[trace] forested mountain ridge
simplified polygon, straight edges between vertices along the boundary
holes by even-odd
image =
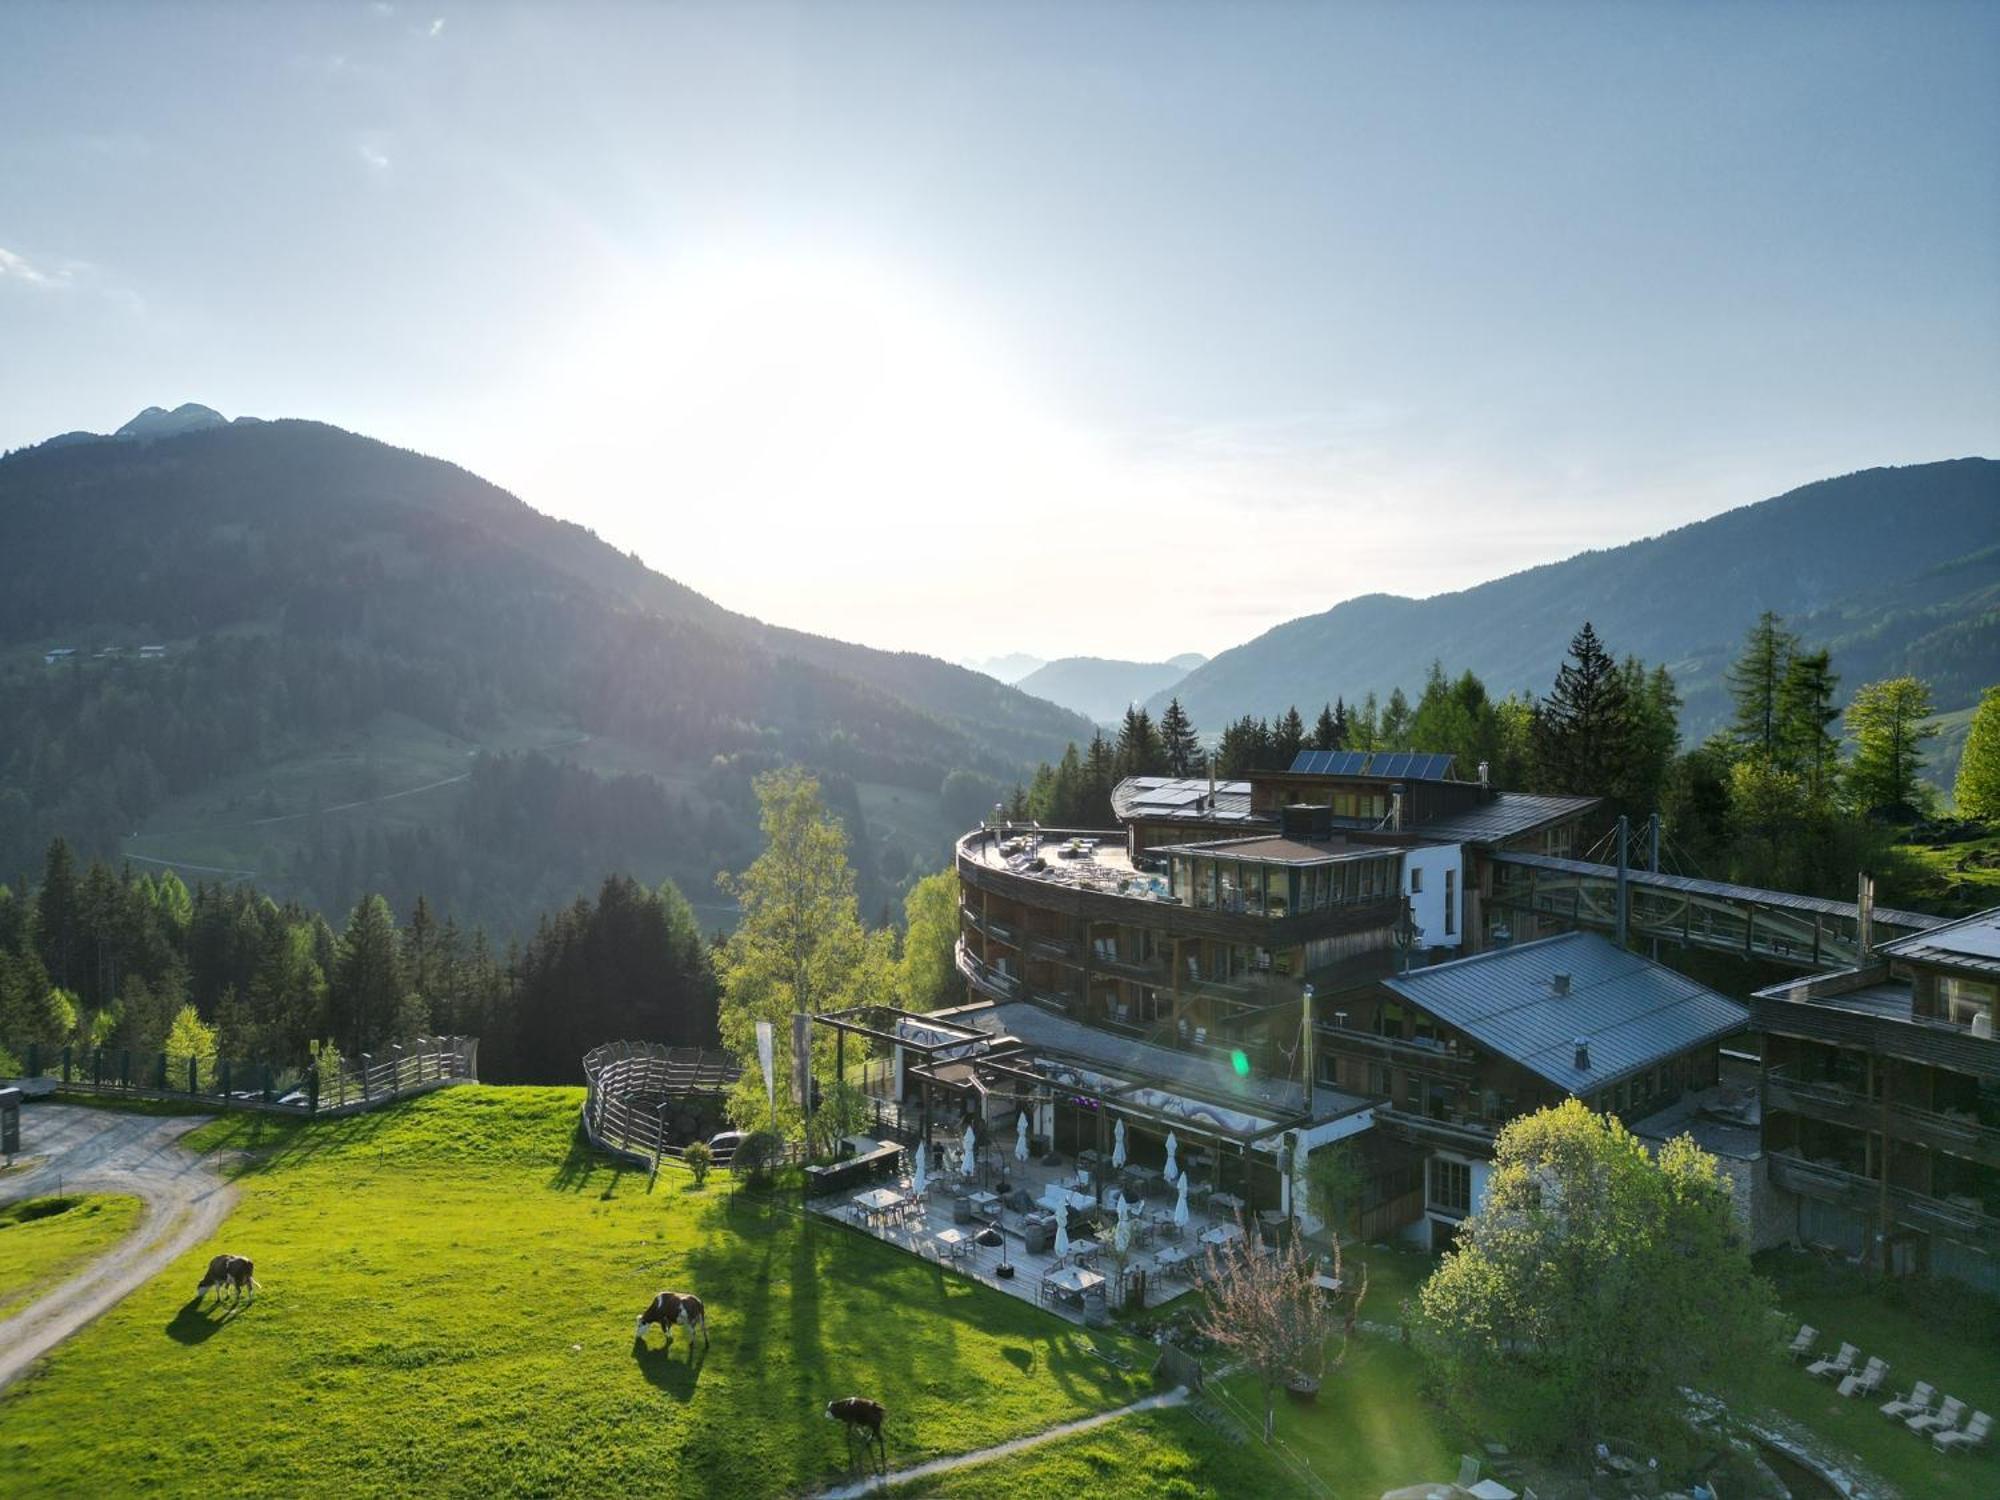
[[[1015,684],[1020,690],[1086,715],[1100,724],[1114,724],[1132,704],[1145,702],[1155,693],[1169,689],[1205,660],[1193,654],[1161,662],[1143,662],[1083,656],[1063,658],[1043,665]]]
[[[1766,609],[1784,616],[1811,643],[1832,645],[1849,685],[1903,671],[1931,680],[1941,709],[1965,707],[2000,669],[2000,461],[1969,458],[1915,466],[1874,469],[1826,480],[1657,536],[1526,570],[1462,591],[1421,600],[1370,594],[1293,621],[1220,655],[1148,704],[1156,715],[1176,695],[1197,724],[1211,727],[1288,702],[1306,705],[1421,685],[1433,659],[1476,673],[1494,693],[1540,691],[1578,620],[1588,618],[1619,650],[1670,666],[1684,698],[1683,730],[1694,739],[1717,727],[1727,710],[1720,675],[1751,623]]]
[[[737,863],[755,838],[747,778],[768,763],[797,759],[826,773],[831,801],[860,821],[854,786],[875,784],[932,799],[953,769],[1007,780],[1089,728],[1085,720],[959,667],[781,630],[737,614],[456,466],[313,422],[212,425],[151,441],[63,441],[0,459],[0,872],[22,869],[59,832],[89,855],[111,855],[156,807],[234,774],[352,738],[390,714],[476,747],[521,743],[499,732],[526,718],[626,748],[627,759],[684,768],[697,782],[638,822],[666,830],[651,878],[671,872],[700,900],[714,871]],[[399,845],[342,851],[343,829],[316,816],[298,830],[300,860],[350,866],[354,881],[395,894],[417,882],[399,875],[426,841],[432,867],[463,853],[454,805]],[[358,896],[331,876],[260,868],[260,880],[338,911]],[[881,870],[857,847],[865,890],[887,900],[905,873],[908,848]],[[539,875],[565,854],[560,828],[517,842]],[[604,867],[563,871],[563,888],[594,889]],[[571,806],[592,796],[589,778],[563,787]],[[504,778],[518,789],[553,785],[517,769]],[[140,643],[167,644],[165,660],[134,660]],[[490,886],[509,871],[489,864],[471,882]],[[507,914],[489,909],[464,913],[504,927]],[[262,822],[301,812],[280,798]],[[49,666],[42,653],[61,647],[76,655]]]

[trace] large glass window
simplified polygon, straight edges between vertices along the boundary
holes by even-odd
[[[1951,977],[1941,977],[1939,981],[1939,998],[1945,1018],[1957,1025],[1971,1026],[1981,1014],[1991,1019],[1994,1012],[1996,985]]]
[[[1427,1207],[1462,1217],[1471,1212],[1470,1190],[1471,1170],[1469,1164],[1433,1157],[1428,1164]]]

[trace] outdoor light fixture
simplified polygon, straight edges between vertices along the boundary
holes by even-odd
[[[1234,1049],[1231,1054],[1231,1065],[1238,1077],[1247,1078],[1250,1072],[1250,1064],[1246,1053],[1240,1049]]]

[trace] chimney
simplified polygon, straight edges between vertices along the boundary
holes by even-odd
[[[1589,1039],[1585,1037],[1577,1037],[1574,1042],[1575,1052],[1575,1069],[1580,1072],[1586,1072],[1590,1070]]]
[[[1394,787],[1391,792],[1390,828],[1395,832],[1401,832],[1403,827],[1403,787]]]
[[[1483,760],[1478,763],[1477,774],[1478,784],[1483,788],[1490,787],[1490,767],[1489,762]]]
[[[1858,877],[1857,906],[1857,964],[1866,964],[1871,960],[1873,947],[1874,883],[1871,875],[1863,871]]]
[[[1558,997],[1564,997],[1569,995],[1571,986],[1571,975],[1566,971],[1557,971],[1551,975],[1550,983],[1553,994]]]

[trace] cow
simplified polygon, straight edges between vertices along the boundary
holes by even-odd
[[[253,1263],[249,1258],[227,1254],[218,1254],[212,1258],[198,1287],[195,1302],[198,1307],[203,1298],[212,1289],[219,1303],[225,1285],[234,1290],[234,1301],[242,1301],[246,1292],[253,1298],[260,1285],[253,1276]]]
[[[886,1415],[885,1408],[879,1402],[856,1396],[850,1396],[829,1402],[824,1412],[828,1418],[842,1423],[850,1445],[850,1463],[852,1441],[857,1430],[864,1432],[864,1448],[870,1436],[881,1454],[882,1463],[886,1468],[886,1448],[882,1427]]]
[[[678,1325],[688,1329],[690,1353],[692,1359],[694,1333],[700,1331],[704,1349],[710,1343],[703,1303],[695,1294],[661,1291],[639,1316],[635,1326],[634,1340],[643,1340],[647,1324],[654,1323],[661,1327],[668,1348],[672,1346],[674,1326]]]

